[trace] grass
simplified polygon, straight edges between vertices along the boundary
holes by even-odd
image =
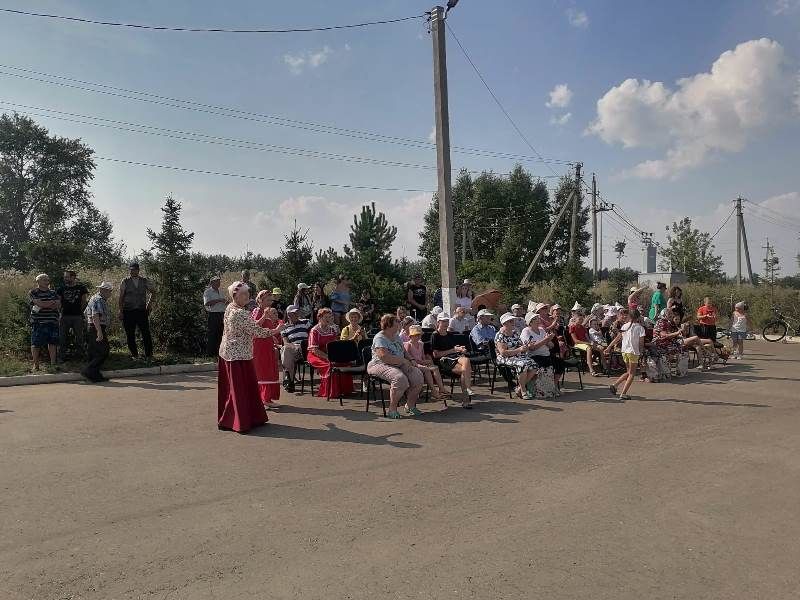
[[[155,353],[152,360],[134,359],[124,350],[112,350],[102,369],[107,370],[117,370],[176,364],[199,363],[213,361],[213,358],[205,357],[193,357]],[[31,374],[32,362],[31,357],[23,357],[16,354],[4,352],[0,354],[0,377],[6,377]],[[67,361],[59,365],[59,372],[66,373],[78,373],[86,366],[85,361]],[[45,374],[54,372],[46,365],[46,360],[40,373]]]

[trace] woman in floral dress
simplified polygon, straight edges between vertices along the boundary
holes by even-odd
[[[522,343],[519,334],[515,331],[514,326],[516,317],[511,313],[506,313],[500,317],[501,327],[495,338],[495,345],[497,353],[497,363],[511,369],[517,374],[519,386],[515,390],[516,395],[523,399],[529,400],[533,398],[527,389],[528,382],[536,378],[539,368],[534,359],[528,355],[529,345]]]

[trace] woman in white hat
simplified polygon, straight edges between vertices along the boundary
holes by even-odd
[[[312,308],[311,287],[305,283],[302,282],[297,284],[297,291],[292,304],[297,307],[299,316],[302,319],[306,319],[311,316]]]
[[[253,338],[271,338],[276,331],[261,327],[252,318],[247,306],[251,299],[247,282],[237,281],[227,288],[232,301],[226,308],[224,315],[224,330],[219,352],[218,399],[218,429],[237,431],[242,434],[269,421],[265,409],[260,399],[258,381],[253,363]],[[277,331],[282,330],[284,326],[278,326]]]
[[[346,317],[348,324],[341,330],[340,337],[341,340],[349,340],[357,342],[366,339],[366,333],[361,325],[362,319],[362,313],[356,308],[352,308],[347,312]]]
[[[500,317],[501,328],[497,333],[495,339],[495,345],[497,352],[497,363],[511,369],[516,373],[519,384],[515,391],[516,395],[521,398],[527,400],[533,399],[527,388],[528,383],[536,378],[538,371],[538,365],[529,354],[530,347],[522,342],[519,335],[514,330],[515,316],[509,312]]]

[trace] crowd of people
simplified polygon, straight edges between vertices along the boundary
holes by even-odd
[[[513,304],[505,313],[479,303],[469,279],[458,286],[452,316],[443,311],[440,289],[431,294],[418,274],[406,286],[405,302],[392,313],[376,317],[376,306],[367,290],[356,299],[351,292],[351,283],[344,275],[336,278],[328,295],[322,282],[298,283],[290,305],[284,304],[280,288],[257,290],[247,271],[223,293],[220,276],[211,277],[202,299],[208,322],[207,353],[219,359],[219,428],[243,431],[267,421],[266,410],[277,407],[282,391],[295,393],[299,368],[307,365],[318,376],[317,396],[331,398],[353,394],[355,364],[339,364],[329,358],[329,345],[335,341],[350,342],[360,350],[369,346],[371,357],[362,372],[389,385],[389,418],[401,418],[401,406],[407,417],[420,414],[417,403],[424,388],[446,408],[453,398],[444,381],[459,385],[458,402],[465,410],[472,407],[474,377],[486,366],[500,373],[516,396],[525,400],[558,396],[566,368],[575,362],[592,376],[620,375],[608,388],[619,400],[626,400],[638,373],[643,380],[655,382],[687,371],[690,353],[694,353],[699,369],[708,370],[715,361],[729,359],[729,350],[717,341],[716,328],[719,312],[709,297],[687,318],[681,287],[658,284],[646,307],[641,300],[646,287],[631,287],[626,306],[595,303],[588,311],[577,302],[568,311],[556,303],[531,301],[527,305]],[[105,381],[101,368],[109,352],[107,332],[111,317],[107,301],[115,291],[111,282],[102,282],[91,296],[74,271],[64,272],[64,284],[53,290],[47,274],[38,275],[30,295],[31,347],[34,370],[39,370],[44,347],[53,366],[70,352],[87,360],[82,375],[91,382]],[[140,274],[139,264],[132,263],[118,290],[118,316],[124,328],[130,355],[139,356],[136,331],[141,335],[145,360],[154,352],[148,321],[157,293],[151,282]],[[739,302],[731,317],[730,333],[734,358],[741,358],[750,326],[745,303]]]
[[[588,311],[576,302],[569,311],[555,303],[529,301],[527,308],[518,303],[499,315],[482,306],[474,306],[465,285],[460,285],[452,317],[440,305],[432,306],[420,276],[407,284],[407,303],[373,322],[374,306],[367,296],[354,304],[345,278],[337,278],[335,290],[324,306],[300,303],[310,286],[299,284],[294,303],[284,308],[284,318],[264,302],[272,293],[259,291],[256,308],[248,316],[249,288],[243,281],[229,287],[230,303],[225,310],[219,369],[219,428],[242,432],[268,420],[267,410],[277,408],[280,394],[279,376],[285,391],[295,391],[297,366],[304,361],[319,377],[317,396],[330,399],[354,393],[354,373],[377,380],[388,386],[388,419],[420,416],[418,405],[424,388],[445,408],[454,395],[444,383],[449,379],[460,388],[456,401],[465,409],[471,409],[476,375],[485,365],[496,368],[520,400],[560,396],[565,370],[577,360],[577,367],[595,376],[618,376],[608,389],[620,402],[630,398],[629,391],[639,375],[643,381],[657,382],[668,376],[686,374],[689,351],[695,351],[699,368],[707,371],[716,360],[727,360],[726,348],[716,341],[717,310],[709,298],[696,310],[696,325],[686,320],[680,287],[674,287],[666,297],[664,284],[659,284],[646,317],[641,298],[644,287],[631,288],[627,306],[594,304]],[[738,303],[732,318],[731,333],[736,358],[741,358],[749,325],[745,303]],[[331,343],[343,341],[369,350],[369,362],[337,363],[330,355]],[[242,350],[235,359],[231,344]],[[253,371],[249,376],[235,376],[245,370]],[[227,363],[233,360],[242,362],[234,367]]]

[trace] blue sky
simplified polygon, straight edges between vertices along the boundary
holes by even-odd
[[[663,239],[665,225],[686,215],[713,233],[728,215],[737,194],[753,201],[745,209],[755,268],[759,269],[765,237],[776,243],[787,274],[797,271],[793,257],[798,251],[800,135],[800,0],[783,0],[647,3],[642,2],[462,0],[448,21],[479,68],[533,145],[544,156],[584,162],[586,174],[597,173],[600,193],[623,209],[633,223]],[[422,20],[352,30],[282,35],[230,35],[129,30],[0,14],[0,64],[293,119],[425,140],[433,125],[431,43]],[[422,214],[429,203],[430,193],[348,190],[184,173],[99,161],[93,188],[97,205],[112,216],[119,236],[133,253],[145,245],[145,227],[157,227],[164,196],[170,193],[184,202],[186,225],[196,233],[196,248],[208,252],[276,254],[292,221],[309,228],[316,247],[342,246],[359,205],[373,200],[400,230],[394,254],[415,256]],[[267,177],[418,190],[435,190],[435,171],[340,162],[201,144],[69,122],[39,113],[34,117],[56,134],[84,139],[99,156]],[[434,166],[432,151],[165,107],[0,75],[0,101],[264,143]],[[301,3],[241,1],[234,5],[198,0],[119,2],[4,0],[3,7],[105,20],[169,25],[279,28],[351,23],[419,14],[431,7],[415,1],[307,0]],[[502,115],[451,39],[447,40],[452,144],[527,155],[533,154]],[[634,233],[605,219],[604,262],[612,265],[611,246],[624,235],[632,241],[623,264],[642,265]],[[453,167],[507,171],[513,162],[454,154]],[[732,219],[715,240],[730,272],[734,265],[735,232]],[[535,174],[552,175],[543,164],[525,164]]]

